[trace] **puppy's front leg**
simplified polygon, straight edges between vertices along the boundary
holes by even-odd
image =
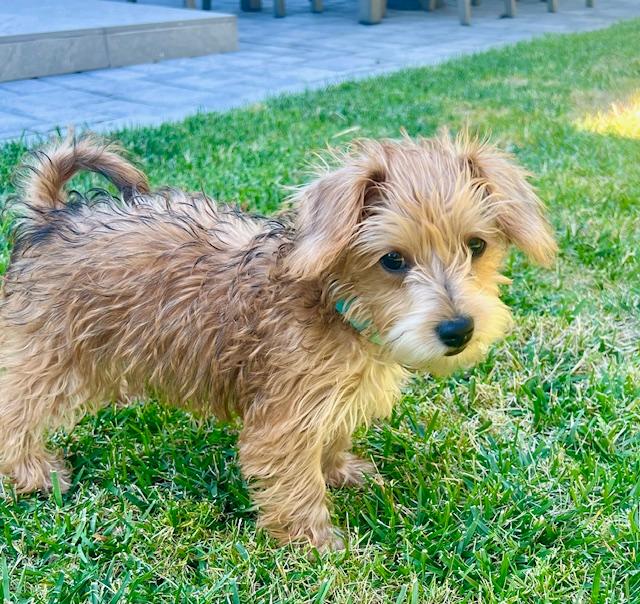
[[[259,510],[258,525],[267,529],[280,543],[307,541],[320,550],[341,548],[343,544],[331,524],[327,505],[325,480],[322,471],[322,442],[320,430],[294,426],[288,417],[286,422],[256,426],[246,422],[240,437],[239,452],[242,471],[251,484],[253,499]]]
[[[365,476],[369,475],[378,478],[375,467],[371,462],[361,458],[349,451],[351,447],[351,435],[345,431],[341,431],[329,444],[324,447],[322,457],[322,467],[327,485],[331,487],[338,487],[359,486],[365,483]]]

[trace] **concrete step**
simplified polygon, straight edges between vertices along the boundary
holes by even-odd
[[[197,56],[237,50],[237,24],[235,15],[98,0],[12,0],[0,2],[0,81],[4,81],[152,62],[166,59]]]

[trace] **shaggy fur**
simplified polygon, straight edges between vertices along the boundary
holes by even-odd
[[[59,142],[34,156],[25,169],[22,190],[12,207],[19,215],[13,253],[0,304],[0,462],[0,472],[12,478],[18,493],[51,488],[51,470],[57,471],[64,488],[70,479],[63,462],[45,447],[46,432],[72,425],[85,413],[115,399],[123,401],[152,394],[187,409],[224,419],[237,414],[243,419],[238,458],[259,510],[259,523],[281,541],[306,540],[320,548],[341,545],[329,519],[326,487],[359,484],[373,466],[348,452],[355,427],[389,415],[411,369],[444,374],[476,362],[508,328],[511,315],[499,299],[500,265],[510,242],[541,263],[550,262],[556,246],[537,197],[512,159],[484,143],[443,135],[432,140],[361,141],[294,195],[295,211],[272,219],[247,215],[204,197],[171,190],[150,193],[146,178],[114,148],[89,137]],[[121,189],[123,200],[105,196],[92,203],[66,197],[63,184],[79,169],[100,172]],[[475,319],[475,334],[464,350],[453,356],[435,333],[439,323],[462,313]],[[393,275],[378,260],[393,250],[406,258],[407,270]],[[473,259],[467,245],[473,236],[487,242],[485,253]],[[351,326],[364,321],[379,336],[375,342]],[[350,301],[345,317],[336,311],[337,300]]]

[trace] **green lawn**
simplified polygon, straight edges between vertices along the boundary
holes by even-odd
[[[516,314],[515,332],[476,369],[444,380],[417,376],[390,420],[358,435],[356,448],[373,458],[385,479],[384,486],[335,493],[335,519],[349,534],[348,550],[311,560],[296,548],[277,549],[265,534],[256,532],[254,515],[236,463],[236,431],[152,404],[125,410],[109,409],[83,422],[70,436],[54,434],[55,445],[66,449],[77,482],[67,495],[0,501],[0,593],[10,602],[196,602],[269,603],[640,602],[640,119],[640,20],[593,33],[544,39],[447,63],[273,101],[222,115],[200,115],[179,124],[116,133],[141,160],[155,183],[202,189],[223,200],[239,200],[245,208],[267,212],[277,209],[285,194],[283,186],[301,182],[315,150],[362,136],[430,135],[443,125],[455,130],[466,124],[514,152],[532,172],[557,229],[561,251],[554,270],[537,269],[514,252],[506,270],[515,282],[504,296]],[[24,147],[14,144],[0,149],[0,182],[4,188]],[[9,243],[0,237],[2,271]]]

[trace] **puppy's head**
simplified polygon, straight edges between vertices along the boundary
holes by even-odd
[[[510,313],[499,297],[499,284],[508,282],[499,271],[509,244],[514,244],[542,265],[550,263],[557,248],[541,204],[526,179],[527,175],[509,156],[488,145],[461,136],[454,140],[444,135],[431,140],[363,141],[342,159],[342,166],[320,176],[298,193],[297,240],[288,259],[288,269],[297,279],[318,279],[326,284],[333,302],[347,309],[347,318],[355,325],[373,325],[392,358],[406,367],[429,370],[440,375],[473,363],[483,356],[489,344],[504,335],[510,325]]]

